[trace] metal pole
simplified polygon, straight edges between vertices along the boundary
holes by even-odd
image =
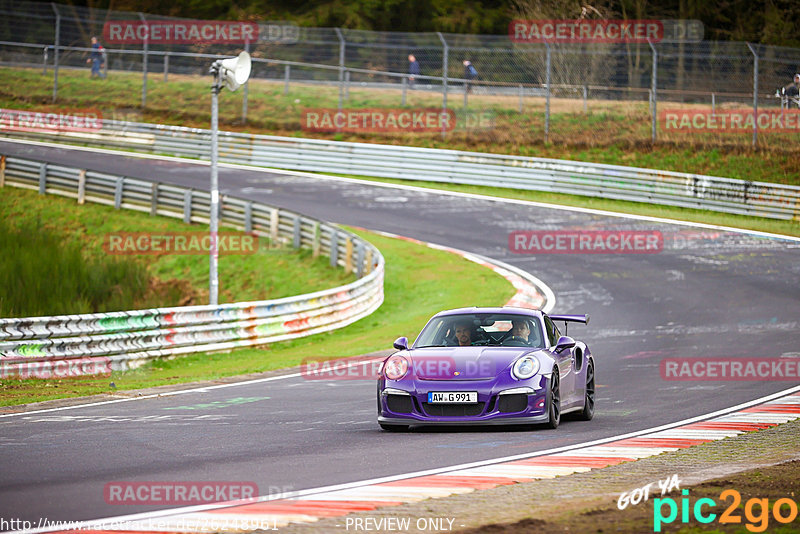
[[[56,18],[54,52],[54,71],[53,94],[52,100],[54,104],[57,100],[58,84],[59,60],[60,34],[60,28],[61,16],[54,2],[51,6],[56,16]]]
[[[587,101],[588,97],[588,88],[585,84],[583,87],[583,109],[584,113],[587,113],[588,111]]]
[[[339,40],[340,47],[339,54],[339,97],[338,108],[340,111],[343,107],[344,89],[344,75],[345,53],[346,42],[341,29],[337,27],[335,31]]]
[[[758,62],[759,58],[757,52],[753,46],[748,41],[747,45],[754,57],[753,74],[753,128],[752,145],[753,147],[757,146],[758,124],[758,75],[759,67]]]
[[[47,69],[48,53],[48,49],[46,45],[44,48],[43,46],[43,75],[46,75]]]
[[[652,43],[648,39],[648,43],[652,51],[653,56],[651,92],[652,98],[651,111],[652,115],[651,122],[651,142],[655,144],[657,137],[657,63],[658,54],[656,49]]]
[[[284,80],[284,95],[288,95],[289,93],[290,75],[290,65],[286,64],[288,65],[285,65]]]
[[[402,79],[402,93],[401,106],[406,107],[407,87],[408,81],[407,77],[404,76]]]
[[[142,69],[143,73],[142,86],[142,93],[141,106],[143,110],[146,107],[147,85],[148,57],[148,51],[149,31],[148,36],[144,39],[143,46],[143,65]],[[138,14],[142,22],[146,25],[146,20],[144,16],[140,11]]]
[[[447,107],[448,79],[448,65],[449,47],[441,32],[436,32],[443,46],[443,63],[442,67],[443,95],[443,101],[442,106],[445,111]]]
[[[711,95],[712,111],[712,115],[715,115],[715,93],[712,93]]]
[[[218,95],[221,88],[218,74],[216,74],[212,88],[211,146],[211,167],[210,190],[210,245],[209,294],[209,305],[218,305],[218,291],[219,287],[218,272],[218,249],[217,244],[219,200],[218,181]]]
[[[518,100],[519,98],[518,107],[518,112],[521,113],[523,112],[523,85],[519,83]]]
[[[349,97],[350,77],[350,71],[345,71],[345,99],[349,101]]]
[[[242,115],[242,123],[246,124],[247,120],[248,102],[249,84],[249,80],[245,83],[243,89]],[[250,43],[248,38],[245,43],[245,50],[249,55],[250,47]]]
[[[551,84],[551,49],[549,44],[545,41],[546,51],[546,98],[545,121],[545,125],[544,140],[546,144],[549,140],[550,106]]]
[[[164,82],[168,82],[169,59],[169,54],[165,54],[164,59]]]

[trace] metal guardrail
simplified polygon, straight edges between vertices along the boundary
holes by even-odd
[[[45,317],[0,319],[0,378],[36,376],[41,377],[93,374],[137,367],[149,359],[195,352],[217,351],[290,339],[341,328],[374,312],[383,302],[384,259],[377,248],[353,234],[335,226],[267,205],[222,195],[220,211],[220,224],[269,237],[272,241],[311,249],[315,255],[328,255],[332,264],[358,274],[359,280],[346,285],[308,294],[272,300],[205,306],[176,307],[119,312]],[[14,186],[74,198],[80,203],[87,201],[181,219],[187,222],[208,222],[210,201],[208,192],[24,159],[0,156],[0,186]]]
[[[703,175],[583,162],[484,153],[249,134],[220,131],[219,150],[221,162],[287,169],[497,187],[552,192],[709,210],[734,214],[800,221],[800,187]],[[206,160],[210,145],[210,130],[133,122],[103,121],[102,130],[94,132],[20,132],[0,131],[2,135],[81,144],[98,147],[117,148]]]

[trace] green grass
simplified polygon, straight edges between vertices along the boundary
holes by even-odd
[[[659,132],[659,143],[650,144],[650,117],[647,103],[624,101],[590,101],[587,113],[583,113],[581,100],[552,99],[550,143],[543,143],[544,119],[544,99],[527,98],[522,113],[517,112],[517,97],[470,95],[469,110],[495,112],[495,128],[484,131],[455,131],[444,139],[438,134],[378,134],[314,133],[301,130],[301,114],[305,108],[337,108],[339,87],[313,86],[292,83],[289,95],[283,95],[283,84],[256,80],[250,82],[247,125],[240,124],[242,93],[222,92],[220,99],[220,120],[222,129],[257,133],[465,150],[576,160],[686,172],[758,181],[800,185],[800,161],[796,134],[762,134],[758,150],[751,149],[749,134],[714,135]],[[171,75],[168,82],[154,72],[149,79],[147,108],[141,111],[141,74],[111,71],[107,80],[88,79],[88,70],[61,70],[59,74],[59,102],[52,106],[52,72],[43,76],[39,70],[0,68],[0,74],[6,82],[0,89],[0,107],[13,109],[64,110],[96,108],[109,118],[208,128],[210,123],[210,100],[207,77]],[[358,89],[354,84],[344,108],[399,108],[401,103],[399,90]],[[407,107],[435,107],[441,105],[441,95],[411,90],[407,96]],[[454,93],[447,102],[457,113],[463,109],[463,97]]]
[[[239,349],[229,353],[197,354],[170,360],[158,360],[133,371],[113,373],[111,377],[87,377],[45,381],[36,379],[0,381],[0,405],[9,405],[68,397],[112,392],[111,381],[120,390],[137,389],[160,385],[207,380],[277,369],[298,365],[306,358],[334,358],[352,356],[390,348],[394,339],[402,335],[413,339],[431,316],[442,309],[476,305],[502,305],[515,293],[512,285],[492,271],[453,254],[400,240],[383,237],[369,232],[352,230],[378,247],[386,258],[385,300],[382,306],[370,316],[340,330],[257,348]]]
[[[68,314],[208,303],[208,258],[206,254],[192,255],[129,256],[109,255],[103,248],[107,236],[133,231],[158,233],[195,231],[204,236],[209,227],[200,224],[186,225],[182,221],[88,203],[81,207],[75,200],[54,196],[40,196],[36,192],[12,187],[0,188],[0,217],[7,236],[20,236],[12,243],[2,243],[3,258],[0,262],[0,282],[4,288],[0,307],[3,317]],[[229,302],[277,298],[316,291],[352,282],[355,276],[329,266],[327,257],[312,258],[310,252],[269,246],[268,240],[260,239],[253,255],[222,255],[219,262],[220,302]],[[107,296],[100,298],[90,296],[98,292]],[[13,301],[5,300],[14,295],[19,296]]]

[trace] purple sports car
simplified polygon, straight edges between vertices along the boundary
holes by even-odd
[[[579,419],[590,420],[594,413],[595,388],[594,359],[584,343],[560,334],[555,321],[569,322],[589,323],[588,315],[549,315],[539,311],[512,307],[484,308],[475,307],[443,311],[432,317],[410,348],[406,337],[399,337],[393,344],[399,350],[384,361],[377,383],[378,423],[386,431],[403,431],[414,425],[454,425],[540,424],[556,429],[563,414],[574,412]]]

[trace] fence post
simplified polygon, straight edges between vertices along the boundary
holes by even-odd
[[[346,42],[341,29],[338,27],[334,29],[339,40],[340,47],[339,48],[339,94],[338,109],[342,111],[343,105],[344,83],[344,75],[345,53]]]
[[[657,50],[651,41],[648,39],[648,43],[652,51],[653,56],[652,65],[651,96],[651,142],[655,145],[657,138],[657,73],[658,55]]]
[[[164,82],[168,82],[169,59],[169,54],[165,54],[164,57],[164,73],[163,71],[164,77]]]
[[[588,88],[585,84],[583,87],[583,110],[585,114],[588,112],[588,106],[587,102],[588,96]]]
[[[243,89],[242,115],[242,123],[246,125],[247,119],[248,102],[249,84],[249,76],[248,79],[245,83]],[[250,49],[250,42],[248,38],[245,43],[245,50],[249,55]],[[251,73],[252,76],[252,70]]]
[[[402,87],[402,93],[401,106],[405,107],[406,105],[407,89],[407,84],[408,82],[407,77],[404,76],[401,81]]]
[[[747,45],[754,57],[753,72],[753,130],[752,145],[753,147],[757,146],[758,124],[758,116],[757,112],[758,108],[758,87],[759,57],[754,47],[747,41]]]
[[[78,178],[78,194],[77,201],[79,205],[83,205],[85,202],[85,192],[86,170],[80,168]]]
[[[244,218],[244,229],[245,233],[252,233],[253,229],[252,228],[252,202],[248,201],[245,205]]]
[[[1,156],[0,157],[0,188],[4,187],[5,185],[6,162],[6,160],[7,156],[3,155]]]
[[[290,65],[286,63],[284,71],[284,95],[288,95],[289,93],[290,75]]]
[[[711,96],[712,110],[712,115],[715,115],[715,93],[712,92]]]
[[[349,96],[350,80],[351,74],[349,70],[345,70],[345,99],[349,101]]]
[[[44,45],[43,50],[43,70],[42,75],[46,75],[47,71],[48,51],[48,47]]]
[[[448,65],[449,47],[441,32],[436,32],[443,46],[443,62],[442,66],[443,100],[442,106],[444,110],[447,110],[448,76]]]
[[[143,110],[146,107],[147,85],[148,57],[148,51],[149,47],[148,43],[149,39],[149,31],[148,31],[143,42],[143,46],[142,69],[143,73],[142,86],[142,91],[141,106]],[[140,11],[138,14],[143,24],[146,26],[147,22],[145,17]]]
[[[519,84],[519,88],[518,95],[519,99],[518,106],[518,113],[522,113],[523,111],[523,93],[524,89],[522,84]]]
[[[156,216],[157,214],[158,202],[159,186],[157,182],[153,182],[151,185],[151,199],[150,216]]]
[[[52,100],[54,104],[57,100],[58,84],[59,60],[60,35],[61,19],[60,13],[55,3],[50,4],[56,16],[54,51],[54,70],[53,93]]]
[[[545,42],[546,50],[546,98],[545,117],[544,140],[546,144],[549,140],[550,106],[551,82],[551,49],[549,43]]]

